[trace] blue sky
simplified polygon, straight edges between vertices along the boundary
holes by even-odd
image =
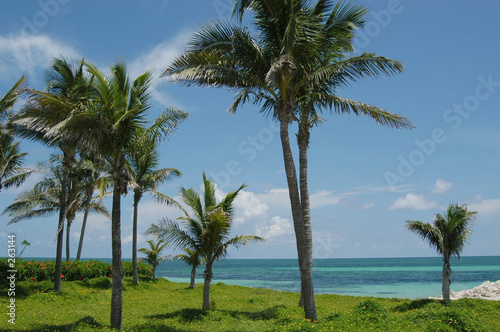
[[[409,118],[418,128],[402,131],[383,127],[364,117],[324,114],[326,122],[312,131],[310,151],[310,185],[315,258],[435,256],[435,251],[405,229],[405,219],[433,222],[435,213],[441,212],[452,202],[467,203],[470,210],[479,211],[470,243],[463,255],[500,255],[500,211],[500,108],[500,27],[497,22],[500,3],[493,0],[476,3],[465,1],[414,1],[408,0],[370,1],[357,1],[369,7],[366,27],[359,32],[355,45],[358,53],[366,51],[401,61],[405,66],[405,75],[359,82],[339,95],[381,107]],[[212,19],[230,19],[231,0],[135,1],[40,0],[23,2],[3,1],[0,5],[0,94],[4,94],[22,74],[27,74],[31,88],[44,89],[44,71],[55,56],[86,59],[105,69],[118,60],[125,60],[133,78],[151,68],[158,76],[183,49],[189,35],[203,23]],[[279,137],[276,124],[264,117],[251,105],[243,107],[233,116],[225,112],[232,100],[232,92],[206,88],[189,88],[168,84],[158,77],[154,84],[154,106],[151,111],[151,119],[169,105],[190,113],[190,118],[180,125],[174,139],[161,147],[162,167],[176,167],[184,173],[183,177],[162,187],[164,193],[176,197],[180,187],[200,188],[203,170],[217,182],[218,194],[222,195],[244,183],[248,185],[238,198],[234,234],[253,234],[266,237],[268,242],[230,251],[231,258],[295,258],[296,251]],[[56,217],[25,221],[7,227],[8,217],[0,216],[0,247],[6,247],[7,235],[15,233],[19,242],[26,238],[31,244],[25,256],[55,256]],[[101,217],[91,216],[87,230],[82,257],[111,257],[110,222]],[[147,195],[141,202],[139,213],[139,232],[162,217],[177,218],[179,211],[155,204]],[[132,204],[130,194],[122,203],[123,257],[131,257]],[[33,166],[53,152],[36,143],[22,141],[22,149],[29,152],[26,165]],[[0,192],[0,210],[4,209],[17,194],[37,181],[36,175],[21,188]],[[81,216],[73,223],[71,251],[75,256],[81,224]],[[139,247],[144,246],[146,238],[140,235]]]

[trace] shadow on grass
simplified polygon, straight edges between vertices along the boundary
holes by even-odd
[[[170,313],[145,316],[145,318],[152,319],[165,319],[178,318],[182,322],[190,322],[199,321],[203,320],[205,316],[209,314],[209,310],[201,309],[187,308],[183,309]]]
[[[23,299],[27,298],[27,297],[36,293],[45,293],[52,292],[54,288],[53,282],[49,281],[42,281],[38,282],[31,283],[27,288],[21,284],[16,284],[15,294],[16,298]],[[0,297],[8,297],[8,289],[2,290],[0,292]]]
[[[228,313],[231,317],[236,318],[239,316],[243,316],[251,320],[269,320],[276,319],[280,317],[280,309],[286,309],[285,305],[278,305],[261,311],[253,312],[242,311],[220,310],[220,312]]]
[[[410,302],[399,305],[394,308],[394,311],[401,312],[405,312],[417,309],[420,309],[432,303],[438,303],[443,305],[447,305],[447,303],[439,300],[429,299],[419,299],[417,300],[413,300]]]
[[[47,331],[72,331],[81,326],[86,326],[97,329],[103,326],[95,320],[92,316],[87,316],[73,323],[66,324],[62,325],[46,325],[37,329],[19,330],[22,331],[38,332]]]
[[[211,313],[222,313],[230,316],[236,318],[243,316],[251,320],[269,320],[279,318],[280,314],[280,309],[285,309],[285,305],[278,305],[261,311],[251,312],[247,311],[217,310],[213,309],[211,310],[187,308],[170,313],[146,316],[147,319],[160,319],[158,320],[167,319],[178,318],[180,322],[187,323],[202,321]]]

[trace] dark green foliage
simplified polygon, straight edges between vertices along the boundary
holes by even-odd
[[[368,322],[375,323],[382,322],[387,319],[388,315],[387,309],[375,300],[369,299],[364,301],[363,301],[356,306],[355,311],[359,316],[361,320]]]
[[[88,261],[79,261],[63,262],[62,267],[62,281],[84,280],[105,277],[111,277],[111,264],[96,260],[90,260]],[[55,261],[51,260],[40,261],[36,260],[27,260],[17,258],[15,263],[16,269],[16,281],[54,281]],[[8,267],[8,260],[5,258],[0,258],[0,273],[2,285],[5,286],[7,281],[5,274],[7,270],[12,269]],[[152,271],[150,266],[144,263],[139,263],[138,266],[139,276],[152,278]],[[124,277],[132,276],[132,262],[122,261],[122,272]]]

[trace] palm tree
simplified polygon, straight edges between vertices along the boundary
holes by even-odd
[[[23,183],[34,170],[21,167],[27,154],[28,153],[20,152],[19,146],[20,142],[14,141],[13,137],[3,132],[3,129],[0,133],[0,192],[3,188],[18,187]]]
[[[30,241],[29,243],[25,238],[21,243],[22,246],[23,244],[23,247],[21,251],[17,257],[20,258],[22,257],[22,255],[27,247],[31,245]]]
[[[401,63],[368,53],[347,59],[342,53],[352,50],[353,31],[363,25],[366,11],[362,6],[346,3],[340,3],[334,6],[330,0],[319,0],[314,6],[308,1],[294,0],[290,1],[272,0],[236,0],[234,13],[241,22],[245,11],[251,11],[255,18],[256,37],[246,28],[223,22],[215,22],[206,25],[190,39],[187,51],[182,54],[165,70],[164,75],[173,81],[188,85],[226,87],[236,92],[234,101],[227,111],[232,113],[242,104],[248,102],[262,105],[260,112],[272,115],[280,124],[280,135],[296,239],[306,319],[317,320],[312,279],[312,237],[307,176],[307,149],[309,142],[309,129],[315,116],[315,107],[325,107],[336,113],[348,113],[363,114],[374,118],[377,122],[398,128],[412,127],[407,119],[376,107],[337,96],[336,89],[360,78],[377,76],[381,73],[391,75],[402,71]],[[299,134],[300,176],[298,180],[289,138],[289,125],[296,121],[304,132]]]
[[[25,84],[26,80],[23,75],[14,85],[4,96],[0,96],[0,120],[3,122],[8,116],[9,110],[13,107]]]
[[[158,241],[150,240],[146,241],[149,245],[149,249],[145,248],[141,248],[137,251],[144,253],[146,257],[142,259],[152,266],[153,277],[153,281],[155,281],[155,271],[158,265],[163,261],[172,257],[171,255],[160,256],[162,252],[169,243],[161,239],[156,240]]]
[[[111,76],[106,76],[94,64],[86,63],[87,69],[93,78],[92,86],[94,98],[85,112],[79,113],[69,119],[65,125],[66,132],[75,134],[79,137],[88,138],[93,147],[106,161],[110,169],[113,186],[112,211],[112,277],[113,281],[111,305],[111,328],[122,329],[122,323],[121,228],[121,195],[126,192],[127,176],[125,169],[127,152],[132,150],[135,142],[145,132],[146,116],[147,112],[151,106],[150,99],[150,90],[152,74],[148,71],[138,77],[133,82],[129,79],[125,63],[119,62],[111,66]],[[172,109],[168,109],[162,113],[146,131],[157,132],[159,136],[167,137],[173,133],[178,123],[188,117],[186,113]]]
[[[436,249],[439,254],[443,256],[442,289],[443,301],[450,301],[450,287],[452,270],[450,264],[450,260],[451,256],[457,256],[460,260],[460,255],[471,234],[471,226],[476,216],[477,211],[468,211],[466,205],[450,204],[448,207],[445,215],[440,214],[436,214],[434,224],[426,223],[419,221],[406,221],[409,230],[418,234],[424,240]]]
[[[138,206],[143,195],[148,192],[152,194],[153,198],[158,202],[168,205],[173,205],[180,206],[175,200],[164,194],[156,190],[157,186],[168,181],[181,176],[181,172],[173,168],[165,168],[159,169],[158,136],[154,133],[144,133],[138,140],[131,151],[128,154],[129,167],[127,167],[129,185],[134,193],[133,207],[134,205],[133,220],[132,255],[133,269],[133,283],[137,285],[139,283],[137,267],[137,238]]]
[[[186,253],[184,254],[179,254],[173,257],[174,260],[180,260],[184,262],[192,267],[191,273],[190,284],[189,288],[194,289],[195,287],[196,268],[202,264],[203,262],[201,258],[199,253],[195,250],[187,248],[182,249]]]
[[[27,154],[28,153],[21,153],[19,149],[19,142],[14,141],[13,137],[7,133],[4,127],[4,120],[8,118],[9,111],[13,106],[21,92],[22,88],[26,81],[24,75],[4,96],[0,96],[0,181],[0,192],[2,188],[17,187],[21,185],[34,170],[23,168],[21,167]]]
[[[230,238],[230,233],[233,222],[233,201],[245,185],[240,186],[238,190],[228,193],[218,204],[216,201],[214,184],[203,172],[204,192],[203,203],[200,196],[193,188],[187,189],[181,188],[180,195],[184,203],[193,210],[193,216],[180,217],[179,220],[184,224],[186,229],[182,229],[180,225],[174,221],[164,218],[157,224],[153,224],[145,233],[152,234],[167,241],[180,249],[188,248],[199,253],[205,265],[203,299],[203,309],[210,309],[210,284],[213,276],[212,269],[214,262],[227,256],[229,247],[238,247],[257,241],[261,241],[265,239],[255,236],[237,236]]]
[[[44,170],[46,174],[43,179],[39,182],[31,189],[19,194],[11,204],[5,208],[3,214],[8,213],[10,218],[9,224],[16,223],[20,221],[34,218],[50,216],[58,212],[61,207],[60,197],[62,178],[62,165],[59,156],[54,156],[51,160],[49,166],[40,162],[39,169]],[[78,212],[82,211],[87,209],[85,194],[86,194],[86,187],[74,176],[70,178],[70,185],[72,189],[67,192],[71,192],[66,203],[68,207],[66,217],[67,224],[66,233],[66,260],[70,261],[70,228]],[[109,218],[109,213],[101,201],[91,201],[88,207],[89,212],[98,213]]]
[[[61,292],[62,251],[64,222],[66,218],[67,210],[68,187],[70,171],[74,162],[77,148],[84,140],[65,130],[63,125],[76,114],[83,111],[86,107],[90,96],[88,75],[84,72],[83,59],[73,65],[68,60],[56,58],[47,74],[48,87],[46,91],[28,90],[28,100],[20,112],[14,115],[9,124],[10,130],[16,135],[40,142],[45,145],[59,148],[63,154],[63,162],[62,179],[59,216],[57,235],[56,256],[54,283],[54,290]]]
[[[83,247],[83,242],[91,203],[93,199],[93,195],[96,188],[99,192],[99,196],[101,203],[106,191],[111,184],[108,176],[103,175],[105,163],[103,159],[90,151],[84,153],[80,150],[80,155],[81,157],[78,164],[78,167],[85,193],[85,201],[84,203],[85,207],[80,236],[77,253],[76,260],[80,260]]]

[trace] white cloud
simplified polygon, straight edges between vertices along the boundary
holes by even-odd
[[[0,35],[0,61],[3,65],[0,68],[0,74],[9,76],[11,68],[17,68],[23,72],[32,75],[36,69],[40,68],[44,69],[49,66],[54,57],[64,57],[71,59],[80,57],[77,51],[71,47],[46,35],[27,36],[22,34],[5,37]]]
[[[235,219],[235,223],[243,223],[250,218],[256,217],[257,218],[263,218],[265,219],[268,213],[269,207],[267,204],[261,202],[253,192],[241,190],[234,202],[236,208],[237,216]]]
[[[408,193],[407,195],[396,200],[389,208],[389,210],[404,209],[421,210],[425,210],[435,208],[439,206],[438,202],[434,201],[430,201],[422,195],[412,194],[414,193]]]
[[[146,71],[151,70],[156,78],[158,79],[162,73],[166,68],[184,49],[191,32],[189,31],[184,31],[172,40],[168,40],[161,43],[131,62],[130,67],[130,72],[133,77],[140,75]]]
[[[482,199],[478,202],[468,204],[467,209],[470,211],[478,211],[480,217],[481,216],[486,215],[491,216],[500,214],[500,199]]]
[[[148,52],[133,60],[130,64],[129,69],[131,77],[137,77],[146,71],[149,70],[153,72],[153,78],[151,90],[153,98],[162,105],[168,105],[177,104],[171,97],[163,93],[157,89],[157,86],[164,83],[161,77],[162,73],[185,48],[185,46],[189,37],[192,33],[191,31],[183,31],[175,38],[163,42],[153,48]]]
[[[434,185],[433,189],[432,189],[431,193],[436,194],[443,194],[449,191],[449,189],[451,189],[453,185],[453,183],[447,182],[443,180],[439,179],[438,179]]]
[[[273,216],[269,222],[257,228],[256,233],[257,236],[265,237],[267,239],[280,236],[289,235],[293,234],[293,227],[290,220],[282,218],[278,216]]]

